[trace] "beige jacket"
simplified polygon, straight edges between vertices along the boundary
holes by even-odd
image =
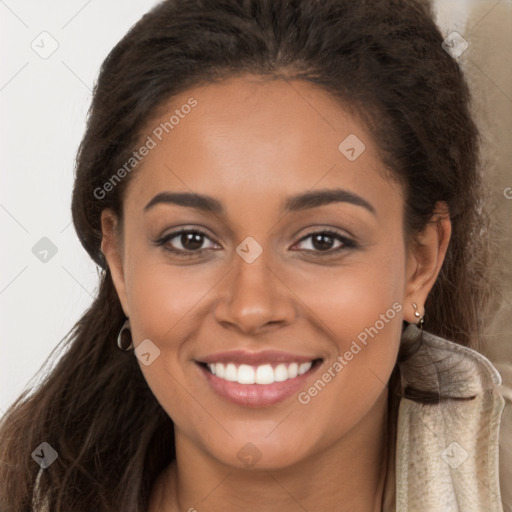
[[[506,378],[507,386],[501,385],[502,379],[496,368],[482,354],[424,331],[423,341],[415,355],[400,365],[402,381],[402,396],[391,402],[396,414],[389,415],[391,420],[388,470],[382,511],[389,512],[512,512],[512,364],[503,366],[502,373]],[[409,386],[447,399],[438,403],[425,405],[403,397],[404,390]],[[411,323],[402,335],[410,342],[417,338],[422,332]]]
[[[499,365],[502,376],[488,359],[479,353],[425,331],[420,348],[412,357],[400,365],[402,394],[396,401],[390,424],[390,453],[383,508],[385,512],[512,512],[512,364]],[[424,404],[405,397],[405,389],[412,388],[442,398],[438,403]],[[403,333],[409,343],[414,341],[422,332],[411,323]]]

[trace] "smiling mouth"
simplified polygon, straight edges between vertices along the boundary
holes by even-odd
[[[259,365],[252,365],[232,363],[206,363],[198,362],[198,364],[204,368],[210,373],[220,379],[225,381],[248,385],[253,384],[268,385],[295,379],[305,374],[312,369],[321,364],[322,359],[315,359],[308,362],[299,363],[293,362],[268,363]]]

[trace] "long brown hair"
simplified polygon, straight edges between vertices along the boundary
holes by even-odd
[[[125,163],[144,137],[145,124],[169,99],[193,85],[219,80],[233,74],[254,73],[275,78],[307,80],[322,88],[361,115],[377,142],[383,161],[403,186],[406,198],[405,232],[413,236],[428,223],[437,201],[447,202],[452,223],[452,236],[442,270],[425,306],[426,330],[470,347],[482,341],[491,296],[489,225],[481,194],[479,135],[470,111],[470,92],[458,64],[441,46],[443,39],[426,4],[417,0],[166,0],[143,16],[109,54],[102,66],[94,91],[86,131],[76,159],[76,176],[71,207],[77,236],[92,259],[103,269],[96,299],[61,344],[65,351],[33,392],[25,391],[9,409],[0,423],[0,508],[2,512],[38,510],[45,502],[51,512],[145,511],[154,479],[174,457],[173,423],[155,399],[145,381],[133,354],[118,350],[115,339],[125,318],[100,248],[101,237],[100,214],[107,207],[122,216],[123,192],[135,169],[102,197],[96,193]],[[44,441],[57,451],[58,459],[42,471],[30,454]]]

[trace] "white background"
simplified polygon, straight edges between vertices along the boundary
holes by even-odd
[[[1,238],[0,265],[0,414],[17,397],[57,344],[64,337],[91,302],[97,283],[96,265],[91,261],[79,242],[72,224],[70,207],[75,155],[85,128],[86,113],[91,99],[91,91],[100,66],[110,50],[134,23],[157,2],[153,1],[74,0],[28,1],[5,0],[0,3],[0,56],[1,60],[0,89],[1,146],[0,227]],[[32,247],[43,237],[47,237],[58,247],[58,253],[44,264],[32,254]],[[45,30],[58,42],[59,47],[48,59],[42,59],[31,47],[32,40],[40,46],[50,43],[37,37]]]

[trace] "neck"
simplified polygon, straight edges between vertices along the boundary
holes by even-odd
[[[149,512],[193,511],[205,508],[212,512],[234,512],[242,509],[263,510],[270,512],[290,512],[298,510],[327,510],[369,512],[380,512],[385,484],[387,461],[387,387],[368,415],[348,433],[324,450],[308,457],[289,467],[272,469],[241,469],[225,465],[207,455],[176,428],[176,449],[177,457],[160,476],[154,487]]]

